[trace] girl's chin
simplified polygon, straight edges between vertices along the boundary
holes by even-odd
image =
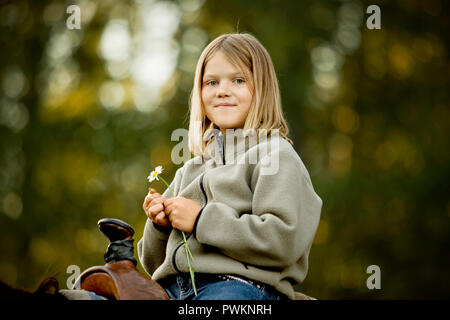
[[[222,130],[231,129],[235,129],[241,126],[237,123],[236,124],[232,123],[227,123],[229,124],[218,124],[218,127]]]

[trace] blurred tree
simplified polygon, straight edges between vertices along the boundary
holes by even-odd
[[[178,166],[171,161],[170,152],[176,143],[169,140],[175,128],[187,128],[188,102],[196,62],[204,46],[215,37],[225,32],[250,32],[260,40],[270,53],[278,75],[284,108],[296,149],[309,171],[316,190],[324,202],[322,218],[310,256],[309,274],[298,290],[319,298],[448,298],[449,236],[450,202],[448,198],[450,153],[446,147],[449,132],[448,49],[449,25],[447,1],[377,1],[381,11],[381,30],[368,30],[366,8],[373,3],[357,1],[206,1],[200,0],[166,1],[19,1],[0,2],[0,234],[1,249],[0,278],[14,285],[35,287],[43,277],[57,273],[58,281],[66,283],[66,267],[74,263],[83,269],[101,262],[107,242],[96,228],[96,221],[104,217],[115,217],[133,224],[140,239],[145,220],[140,206],[148,186],[145,178],[156,165],[163,165],[169,180]],[[73,3],[81,8],[81,29],[68,30],[66,8]],[[377,264],[381,271],[381,290],[368,290],[366,268]],[[157,190],[164,191],[164,184],[156,184]]]

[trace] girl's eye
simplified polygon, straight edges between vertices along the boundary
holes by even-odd
[[[238,78],[239,79],[235,79],[235,81],[237,84],[241,84],[245,82],[244,79]]]
[[[206,84],[209,85],[215,85],[218,83],[214,80],[210,80],[209,82],[208,80]]]

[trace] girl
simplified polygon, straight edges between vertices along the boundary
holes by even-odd
[[[294,299],[293,285],[301,283],[307,274],[309,252],[319,223],[322,201],[314,190],[308,173],[288,136],[288,127],[283,117],[277,79],[270,56],[257,39],[249,34],[224,34],[211,42],[203,51],[197,64],[190,104],[189,149],[195,156],[177,170],[171,186],[177,196],[171,199],[169,188],[162,195],[153,191],[145,197],[143,208],[148,218],[143,235],[138,244],[138,256],[144,268],[166,291],[172,299],[240,300],[244,299],[259,300]],[[193,291],[181,230],[188,234],[188,245],[194,259],[196,296]],[[266,170],[269,163],[274,170]]]

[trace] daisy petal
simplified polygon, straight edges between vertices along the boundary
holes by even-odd
[[[158,176],[158,175],[162,173],[163,169],[163,167],[161,166],[157,166],[150,174],[147,178],[149,182],[151,182],[155,180],[159,181]]]

